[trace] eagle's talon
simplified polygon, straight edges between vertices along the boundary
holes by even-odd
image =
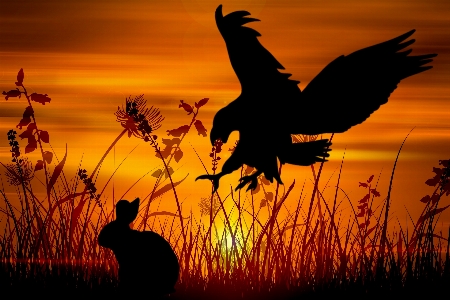
[[[257,181],[257,177],[253,177],[255,178],[252,178],[252,180],[247,190],[251,189],[252,190],[256,189],[258,183]]]
[[[259,174],[258,172],[251,175],[242,177],[239,179],[240,183],[235,189],[236,192],[239,188],[240,189],[250,182],[250,183],[246,191],[251,190],[249,189],[254,190],[257,186],[258,182],[257,181],[257,177],[258,177],[260,173]]]

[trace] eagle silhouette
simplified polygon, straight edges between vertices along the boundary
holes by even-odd
[[[315,135],[329,133],[341,133],[364,121],[386,101],[402,79],[432,68],[424,65],[432,61],[437,54],[430,54],[415,56],[409,55],[412,50],[400,51],[414,43],[414,38],[406,41],[416,30],[410,31],[393,39],[356,51],[347,56],[341,55],[330,63],[301,91],[298,85],[299,81],[288,79],[292,75],[278,72],[283,67],[268,50],[261,45],[257,38],[260,34],[256,30],[242,25],[259,19],[245,17],[251,14],[246,11],[235,11],[223,17],[221,4],[215,11],[216,24],[225,42],[232,66],[241,84],[242,91],[239,97],[218,111],[215,116],[210,134],[210,140],[212,144],[218,139],[226,143],[232,131],[239,130],[239,141],[234,151],[217,174],[199,176],[195,179],[212,179],[214,191],[218,189],[220,177],[237,170],[244,164],[255,168],[257,172],[241,178],[236,190],[250,183],[247,190],[256,188],[258,175],[262,174],[272,183],[274,178],[282,185],[278,170],[278,162],[306,166],[326,160],[331,143],[326,139],[302,143],[293,143],[291,134]]]

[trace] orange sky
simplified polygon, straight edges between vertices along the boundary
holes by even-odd
[[[385,198],[393,164],[400,145],[410,130],[415,127],[404,146],[396,170],[392,194],[392,210],[403,222],[407,217],[405,206],[416,220],[423,205],[419,200],[432,191],[424,182],[433,176],[432,168],[438,166],[438,160],[450,159],[450,1],[296,1],[290,0],[244,1],[153,0],[105,1],[55,0],[19,1],[2,0],[0,4],[0,92],[13,89],[18,70],[23,67],[25,74],[24,84],[30,92],[47,93],[53,101],[45,106],[35,103],[34,108],[39,127],[49,131],[51,145],[59,158],[63,158],[66,142],[68,146],[67,176],[71,178],[82,158],[82,167],[91,172],[107,148],[122,129],[115,119],[114,113],[129,95],[145,94],[148,104],[160,108],[165,117],[164,126],[155,133],[160,137],[166,137],[165,131],[185,124],[191,119],[178,106],[180,99],[192,103],[206,97],[211,98],[199,115],[209,132],[213,115],[220,107],[236,98],[240,92],[240,85],[231,67],[223,40],[215,25],[214,10],[221,3],[225,14],[237,10],[247,10],[262,21],[250,25],[261,33],[260,41],[300,83],[301,90],[327,64],[336,57],[392,38],[415,28],[413,54],[439,53],[433,64],[433,69],[402,81],[388,101],[364,123],[334,137],[331,158],[325,166],[322,177],[327,180],[338,168],[346,148],[341,184],[355,204],[365,194],[357,183],[382,172],[378,189]],[[136,138],[123,138],[116,147],[116,153],[109,156],[101,170],[98,188],[102,187],[117,165],[135,146],[139,145],[114,176],[115,193],[118,198],[137,180],[147,172],[160,167],[152,149]],[[172,165],[175,170],[174,181],[189,175],[178,191],[186,209],[198,210],[198,200],[209,195],[209,182],[193,180],[204,171],[192,148],[193,146],[210,169],[209,139],[197,136],[196,132],[191,132],[181,146],[186,156],[179,162]],[[19,122],[26,104],[22,98],[1,102],[0,110],[0,160],[5,164],[11,159],[5,133]],[[297,189],[287,206],[294,207],[303,181],[311,179],[311,168],[289,166],[284,168],[282,177],[287,187],[296,177]],[[154,183],[154,178],[147,175],[124,198],[145,197]],[[237,186],[237,173],[221,180],[221,195],[226,195],[230,185]],[[175,211],[173,196],[168,194],[163,199],[162,208]],[[224,148],[229,149],[238,137],[236,133]],[[450,211],[443,214],[442,220],[450,222]],[[329,185],[335,185],[338,177],[334,173]],[[299,112],[299,119],[303,113],[321,115],[316,112]],[[111,199],[111,188],[104,193]],[[348,201],[341,204],[349,210]],[[31,155],[33,162],[38,156]],[[450,201],[447,197],[442,205]]]

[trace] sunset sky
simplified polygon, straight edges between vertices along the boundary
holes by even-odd
[[[79,165],[90,173],[111,143],[123,129],[113,115],[125,102],[126,97],[144,94],[148,105],[159,108],[165,118],[161,128],[155,132],[159,139],[168,137],[166,131],[187,124],[192,119],[178,106],[181,100],[191,104],[203,98],[210,99],[197,116],[210,132],[214,113],[240,94],[240,85],[230,63],[224,42],[215,24],[214,11],[222,3],[224,15],[236,10],[247,10],[262,21],[248,25],[261,33],[260,41],[278,60],[299,84],[301,90],[335,57],[393,38],[415,28],[413,54],[437,53],[432,69],[402,81],[387,103],[362,124],[334,137],[330,161],[323,166],[321,189],[330,178],[325,196],[332,199],[342,158],[345,151],[340,184],[355,205],[365,192],[357,184],[374,174],[376,180],[381,172],[378,189],[383,199],[387,194],[391,173],[398,150],[408,133],[414,128],[404,145],[397,164],[391,197],[393,216],[404,222],[407,218],[407,209],[415,221],[424,205],[419,200],[434,190],[423,182],[434,176],[431,168],[438,167],[438,160],[450,159],[450,1],[437,0],[383,1],[344,0],[340,1],[248,0],[201,1],[197,0],[110,0],[106,1],[66,0],[15,1],[1,0],[0,5],[0,92],[15,89],[16,74],[22,67],[25,74],[24,85],[30,93],[48,94],[52,101],[44,105],[33,103],[39,128],[50,132],[50,144],[58,158],[62,159],[67,144],[66,178],[73,178]],[[151,192],[155,179],[151,174],[162,166],[151,147],[135,137],[124,136],[102,166],[97,185],[101,190],[115,169],[134,147],[138,145],[115,174],[103,195],[111,200],[113,183],[117,199],[145,174],[151,171],[125,195],[125,199],[144,198]],[[188,176],[178,189],[184,212],[197,211],[200,198],[210,195],[210,182],[194,180],[205,172],[193,149],[197,152],[210,172],[211,168],[209,137],[199,136],[193,128],[181,145],[184,156],[178,163],[172,162],[175,182]],[[0,106],[0,162],[9,163],[11,158],[6,133],[18,124],[27,105],[25,99],[12,98],[6,102],[3,97]],[[294,207],[304,181],[310,194],[312,173],[309,167],[283,166],[282,176],[286,190],[295,177],[296,187],[286,207]],[[238,183],[238,172],[222,179],[220,191],[224,198]],[[167,193],[162,199],[160,210],[176,211],[173,194]],[[239,135],[235,132],[221,154],[223,164]],[[349,202],[338,194],[343,209],[349,212]],[[298,117],[312,114],[320,118],[320,112],[298,111]],[[445,226],[450,223],[450,210],[441,216]],[[28,156],[34,164],[39,157],[34,153]],[[441,206],[450,204],[448,196],[442,200]],[[25,146],[25,140],[19,140],[21,147]],[[36,173],[36,177],[43,179],[42,173]],[[262,194],[255,194],[256,199],[262,198]],[[46,150],[53,151],[47,143]],[[2,174],[3,185],[7,184]]]

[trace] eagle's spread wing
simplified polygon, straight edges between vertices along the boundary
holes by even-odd
[[[300,90],[297,85],[299,81],[289,80],[290,74],[281,73],[277,70],[284,68],[267,49],[262,46],[258,40],[259,33],[255,30],[249,27],[241,26],[247,23],[260,20],[254,18],[244,17],[251,14],[246,11],[236,11],[224,16],[222,14],[222,5],[219,5],[215,13],[216,24],[226,44],[231,64],[241,84],[242,92],[240,99],[244,99],[244,105],[253,105],[272,102],[274,96],[278,93],[277,98],[285,103],[293,100],[291,99],[299,100],[300,94]],[[281,92],[285,97],[280,97]]]
[[[347,56],[340,56],[329,64],[306,86],[301,95],[301,100],[298,107],[298,111],[310,112],[302,114],[301,119],[291,120],[290,126],[292,133],[305,134],[337,133],[346,131],[351,127],[361,123],[366,119],[383,104],[387,102],[390,95],[397,87],[398,83],[405,78],[432,68],[424,65],[432,61],[436,54],[432,54],[416,56],[410,56],[411,50],[398,52],[414,43],[414,39],[404,42],[403,41],[412,35],[416,30],[412,30],[391,40],[359,50]]]

